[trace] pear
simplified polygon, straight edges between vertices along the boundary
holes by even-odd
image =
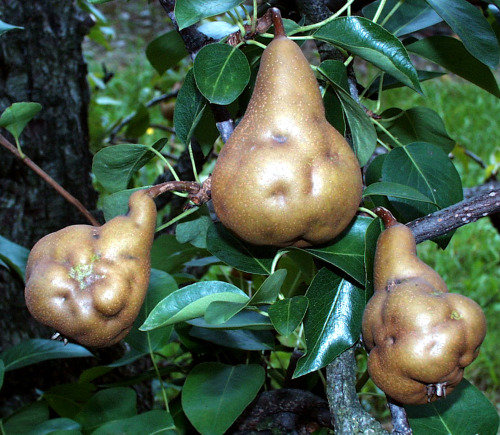
[[[222,224],[243,240],[256,245],[290,246],[305,247],[330,241],[344,230],[354,217],[361,199],[362,179],[358,160],[343,136],[326,120],[324,106],[316,78],[299,46],[284,34],[281,20],[275,18],[275,37],[264,51],[252,96],[244,115],[220,153],[213,170],[211,194],[215,211]]]
[[[368,351],[368,371],[375,384],[394,400],[403,404],[421,404],[438,399],[450,393],[463,378],[464,368],[472,363],[477,357],[486,333],[486,320],[483,312],[476,302],[460,294],[450,293],[444,281],[434,270],[417,257],[415,238],[409,228],[397,222],[387,210],[378,208],[377,213],[384,218],[386,228],[378,238],[374,268],[375,293],[366,306],[362,324],[363,340]]]
[[[150,252],[155,230],[157,210],[149,190],[140,190],[132,194],[129,200],[129,210],[126,215],[115,217],[102,226],[74,225],[48,235],[39,240],[31,251],[27,262],[25,298],[28,309],[37,321],[55,329],[65,337],[71,338],[84,345],[94,347],[109,346],[118,342],[128,334],[139,312],[148,288],[150,273]]]

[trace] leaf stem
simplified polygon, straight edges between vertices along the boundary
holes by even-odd
[[[371,210],[367,208],[363,207],[358,207],[358,211],[361,212],[367,213],[368,214],[375,219],[378,218],[378,215]]]
[[[176,181],[180,181],[180,179],[177,174],[175,170],[164,156],[157,150],[151,146],[149,145],[145,145],[148,149],[157,155],[166,165],[169,169],[172,175]]]
[[[399,1],[386,16],[383,21],[382,20],[381,26],[384,26],[389,20],[393,15],[405,1],[406,0],[399,0]]]
[[[148,344],[150,357],[153,364],[156,375],[159,381],[165,406],[167,412],[170,412],[169,407],[168,400],[165,388],[164,387],[162,378],[160,373],[158,367],[156,360],[155,360],[151,345],[151,342],[149,333],[146,333],[147,335]]]
[[[246,44],[251,45],[255,45],[265,50],[267,46],[255,40],[250,40],[246,41]]]
[[[156,229],[156,233],[166,228],[176,222],[193,213],[197,211],[197,208],[194,207],[192,208],[184,211],[184,212],[170,220],[170,221],[162,225]]]
[[[355,0],[349,0],[346,4],[335,13],[326,19],[320,22],[305,26],[302,26],[290,31],[288,36],[295,34],[317,29],[327,24],[332,21],[338,17],[353,4]]]
[[[386,2],[386,0],[381,0],[374,17],[372,21],[375,23],[377,23],[378,19],[379,19],[382,12],[385,6]]]
[[[280,259],[290,251],[285,249],[277,252],[273,260],[271,267],[271,274],[275,272],[277,265]]]
[[[370,118],[374,124],[378,127],[392,139],[397,144],[402,147],[404,147],[404,145],[391,133],[379,122],[375,119],[374,118]]]

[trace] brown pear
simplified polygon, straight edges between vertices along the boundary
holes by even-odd
[[[289,246],[304,247],[328,242],[344,230],[353,218],[361,201],[362,181],[358,160],[343,136],[326,120],[323,102],[316,78],[299,46],[285,35],[280,20],[275,20],[275,37],[263,52],[253,94],[243,117],[219,155],[212,176],[212,199],[216,214],[225,227],[247,242],[258,245]]]
[[[126,215],[115,217],[102,226],[74,225],[48,235],[38,241],[31,251],[27,263],[25,296],[28,309],[35,319],[86,346],[99,347],[109,346],[119,341],[128,334],[139,312],[148,288],[150,273],[150,252],[155,230],[157,211],[153,199],[148,190],[140,190],[132,194],[129,200],[129,210]]]
[[[446,285],[437,272],[417,258],[415,239],[409,228],[396,222],[387,210],[379,210],[386,223],[386,228],[379,237],[377,244],[374,269],[375,293],[367,305],[363,317],[363,340],[369,353],[368,362],[369,373],[375,384],[394,400],[404,404],[422,404],[450,394],[463,377],[464,369],[477,357],[486,333],[486,319],[479,305],[472,300],[460,294],[449,293]]]

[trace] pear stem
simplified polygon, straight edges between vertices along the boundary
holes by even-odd
[[[169,191],[174,191],[187,192],[189,200],[193,202],[196,206],[200,206],[207,202],[211,199],[211,177],[208,177],[202,184],[192,181],[170,181],[155,185],[147,189],[149,194],[153,199],[162,194]]]
[[[275,28],[275,37],[286,37],[286,33],[284,27],[282,18],[280,10],[274,7],[270,9],[271,11],[273,24]]]
[[[389,210],[383,207],[378,207],[372,210],[377,216],[381,218],[384,224],[385,228],[388,228],[397,224],[399,223]]]

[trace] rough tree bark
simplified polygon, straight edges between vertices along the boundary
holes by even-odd
[[[81,46],[84,37],[92,25],[91,19],[77,7],[76,1],[40,0],[23,1],[19,0],[0,0],[0,19],[7,23],[23,27],[23,30],[13,30],[0,37],[0,113],[13,103],[26,101],[39,102],[43,108],[33,121],[29,123],[21,137],[22,150],[59,183],[68,190],[89,209],[95,209],[97,195],[92,187],[90,175],[91,157],[88,146],[88,133],[87,114],[89,99],[89,90],[86,79],[87,68],[83,58]],[[0,234],[5,237],[29,249],[44,235],[70,224],[86,223],[80,213],[19,160],[5,149],[0,148],[1,163],[0,168]],[[0,348],[5,348],[26,338],[39,335],[41,330],[28,314],[24,303],[22,282],[16,281],[1,267],[0,278]],[[4,136],[12,140],[8,132],[3,131]]]

